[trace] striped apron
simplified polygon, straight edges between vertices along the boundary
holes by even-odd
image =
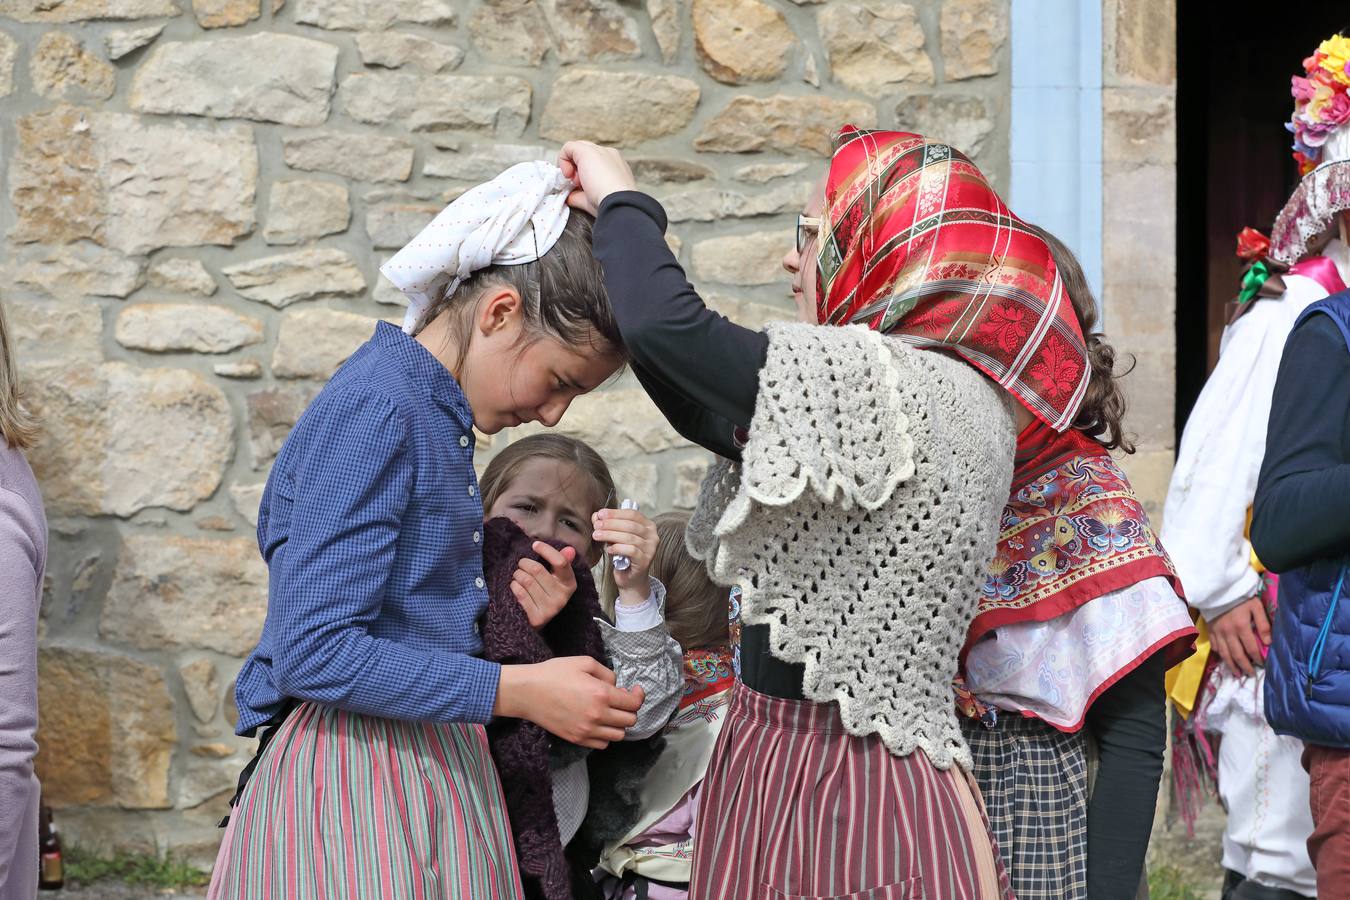
[[[979,799],[968,775],[958,768],[936,770],[921,751],[897,758],[876,738],[847,735],[835,705],[778,699],[753,691],[738,680],[724,727],[708,770],[701,801],[690,895],[693,900],[794,900],[847,897],[851,900],[1011,900],[1012,895]]]
[[[305,702],[293,710],[264,751],[233,812],[218,855],[208,895],[209,900],[246,900],[372,897],[436,900],[443,897],[494,900],[522,897],[516,862],[499,781],[481,725],[416,723],[362,715]]]

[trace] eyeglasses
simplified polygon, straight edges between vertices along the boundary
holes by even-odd
[[[799,213],[796,228],[796,253],[801,254],[808,242],[818,236],[823,220],[818,217],[809,217]]]

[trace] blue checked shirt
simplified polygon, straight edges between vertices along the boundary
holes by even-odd
[[[262,498],[258,528],[259,547],[269,567],[269,607],[260,642],[240,672],[236,690],[239,734],[249,734],[282,710],[288,698],[326,704],[361,713],[401,719],[440,722],[486,722],[492,717],[500,666],[480,659],[481,642],[476,623],[487,603],[480,550],[483,514],[473,462],[472,414],[456,380],[426,349],[392,325],[379,323],[372,338],[346,362],[301,417],[278,455]]]

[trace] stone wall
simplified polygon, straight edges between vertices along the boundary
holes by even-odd
[[[1138,452],[1122,463],[1157,525],[1175,457],[1176,161],[1176,0],[1106,0],[1103,6],[1104,43],[1103,74],[1103,295],[1106,331],[1119,352],[1135,359],[1135,368],[1124,383],[1130,406],[1126,425],[1138,442]]]
[[[1008,95],[1007,0],[647,0],[0,0],[0,149],[5,159],[0,228],[6,235],[3,299],[18,335],[19,360],[47,433],[31,457],[43,485],[53,534],[41,629],[41,778],[69,836],[83,843],[176,847],[201,861],[212,858],[225,798],[253,743],[233,736],[232,678],[256,639],[266,607],[266,576],[251,534],[266,472],[295,418],[337,365],[369,335],[375,318],[401,318],[398,297],[376,268],[460,191],[517,160],[551,156],[564,138],[586,137],[627,147],[642,183],[665,201],[679,257],[718,309],[751,326],[789,313],[786,280],[778,265],[809,183],[820,173],[830,131],[845,121],[920,129],[964,147],[1006,188]],[[592,441],[613,464],[624,491],[651,509],[691,506],[705,456],[677,438],[629,378],[575,403],[562,428]],[[481,440],[484,461],[513,436]]]

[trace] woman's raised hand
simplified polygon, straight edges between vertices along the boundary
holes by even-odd
[[[615,191],[636,190],[636,183],[631,171],[619,151],[586,141],[570,141],[563,146],[559,158],[559,166],[565,176],[573,180],[578,186],[568,198],[568,204],[594,216],[604,199]]]
[[[566,657],[535,664],[502,666],[494,714],[529,720],[569,742],[594,749],[603,749],[608,743],[623,740],[626,729],[633,726],[645,695],[640,685],[626,690],[615,687],[615,674],[592,657]]]

